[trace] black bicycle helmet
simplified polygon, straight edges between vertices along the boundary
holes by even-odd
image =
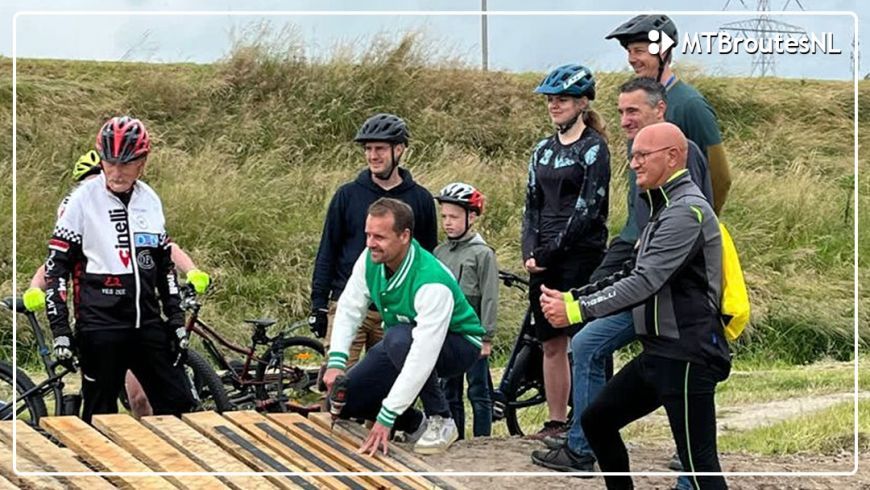
[[[649,32],[655,30],[662,31],[676,41],[678,34],[677,28],[673,21],[667,16],[662,14],[655,14],[651,15],[638,15],[623,23],[607,35],[604,39],[617,39],[625,49],[629,43],[640,41],[650,41],[649,36]]]
[[[362,143],[377,141],[381,141],[393,144],[401,144],[408,145],[409,133],[405,122],[397,116],[387,113],[379,113],[366,120],[357,133],[354,139],[355,142]]]

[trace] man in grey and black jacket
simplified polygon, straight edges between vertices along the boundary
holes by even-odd
[[[542,287],[542,305],[545,314],[553,326],[565,326],[631,309],[636,332],[644,350],[613,377],[581,416],[582,428],[603,472],[629,472],[627,452],[619,434],[621,428],[664,405],[684,469],[691,472],[721,472],[717,452],[714,396],[716,384],[726,378],[730,370],[730,355],[720,316],[722,250],[718,222],[711,206],[685,170],[687,141],[679,128],[668,122],[642,128],[634,140],[631,162],[642,195],[651,208],[651,219],[640,235],[636,265],[629,271],[619,273],[567,294]],[[693,488],[726,488],[725,479],[720,476],[691,476]],[[608,488],[632,488],[631,477],[605,477]]]

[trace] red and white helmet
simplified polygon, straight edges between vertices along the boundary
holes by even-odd
[[[435,199],[440,203],[450,203],[458,205],[469,211],[475,212],[479,215],[483,214],[486,198],[482,193],[472,186],[468,184],[459,182],[449,184],[443,188]]]
[[[150,137],[144,125],[140,120],[126,116],[117,116],[108,120],[99,131],[96,138],[96,148],[102,160],[112,163],[130,163],[147,155],[150,150]]]

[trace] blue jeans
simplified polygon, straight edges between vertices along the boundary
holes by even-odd
[[[606,360],[617,350],[627,345],[636,338],[631,311],[626,311],[602,318],[596,319],[585,325],[571,340],[572,354],[573,409],[574,414],[568,434],[568,447],[576,454],[593,455],[585,436],[580,422],[580,416],[602,390],[606,382],[605,372]]]
[[[468,396],[473,412],[473,437],[485,437],[491,435],[492,415],[492,402],[490,394],[491,390],[488,358],[480,358],[471,366],[465,374],[468,381]],[[445,378],[441,380],[450,409],[451,414],[458,427],[459,439],[464,439],[465,419],[463,396],[463,375],[450,378]]]

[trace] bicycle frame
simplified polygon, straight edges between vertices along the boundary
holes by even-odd
[[[257,400],[255,394],[248,392],[249,387],[274,383],[274,379],[265,377],[260,381],[250,374],[252,364],[265,363],[265,360],[256,355],[256,349],[258,345],[269,346],[269,351],[273,353],[272,360],[281,359],[281,356],[274,355],[274,346],[289,333],[303,325],[307,322],[296,322],[286,329],[271,337],[266,334],[266,326],[254,323],[254,332],[251,337],[251,346],[247,348],[234,344],[222,336],[212,327],[199,318],[199,310],[202,306],[197,300],[195,294],[190,287],[186,287],[183,297],[182,307],[191,312],[188,318],[186,326],[188,334],[193,333],[197,334],[203,343],[205,349],[213,360],[226,374],[227,378],[232,384],[234,388],[242,392],[242,396],[233,400],[236,404],[254,400],[256,405],[261,408],[272,402],[282,403],[282,400]],[[218,345],[242,356],[244,360],[242,369],[238,372],[233,367]],[[285,368],[278,371],[278,379],[279,387],[283,385]],[[293,407],[303,411],[305,407]]]
[[[57,368],[60,363],[51,357],[51,350],[47,346],[42,329],[34,313],[26,309],[21,298],[6,297],[2,301],[3,305],[10,310],[26,317],[31,330],[37,343],[37,350],[45,372],[48,378],[24,393],[18,395],[19,398],[24,399],[37,392],[42,399],[47,393],[51,392],[55,400],[54,416],[64,415],[63,390],[64,386],[63,377],[72,372],[70,368],[64,367],[58,373]],[[0,420],[9,420],[9,407],[4,407],[0,412]]]

